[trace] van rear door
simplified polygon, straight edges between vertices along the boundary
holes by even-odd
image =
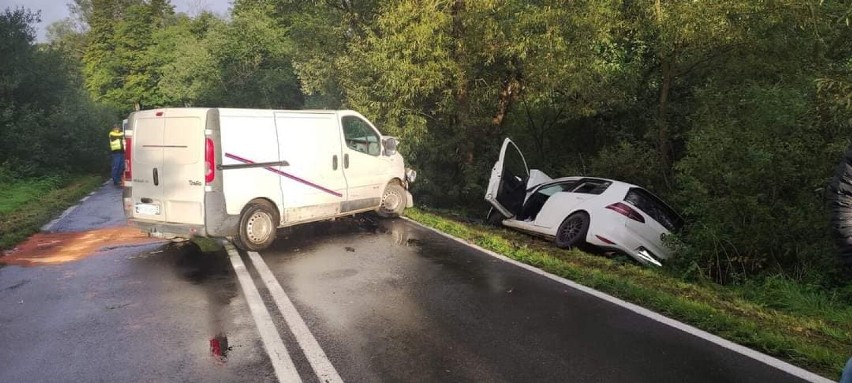
[[[133,147],[133,170],[132,191],[134,207],[134,217],[140,219],[185,224],[204,224],[203,205],[205,186],[204,178],[205,172],[204,152],[205,138],[204,123],[207,109],[166,109],[154,111],[138,112],[135,120]]]
[[[163,195],[165,203],[165,218],[167,222],[204,225],[203,205],[205,189],[205,163],[204,158],[205,136],[204,123],[207,111],[200,109],[178,110],[168,110],[169,115],[165,117],[162,174],[159,181],[163,188]]]
[[[149,111],[136,112],[133,119],[132,162],[131,166],[133,170],[132,188],[133,218],[156,221],[165,221],[165,215],[163,201],[163,190],[159,185],[159,169],[162,169],[163,159],[163,151],[164,119]]]

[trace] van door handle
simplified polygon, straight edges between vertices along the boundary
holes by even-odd
[[[344,168],[347,169],[348,169],[349,165],[349,159],[348,152],[346,155],[345,153],[343,158]]]
[[[332,160],[333,166],[333,170],[337,170],[338,166],[338,159],[337,155],[333,155],[333,162]]]
[[[158,186],[159,183],[158,178],[158,172],[157,168],[154,168],[153,171],[153,181],[155,186]]]

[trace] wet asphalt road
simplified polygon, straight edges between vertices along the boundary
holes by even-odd
[[[404,220],[380,220],[367,216],[307,225],[282,233],[272,248],[260,253],[344,382],[418,381],[463,382],[796,382],[803,381],[766,365],[462,245]],[[141,245],[105,246],[92,255],[72,262],[27,267],[8,265],[0,269],[0,382],[65,381],[152,382],[276,382],[276,376],[227,253],[201,253],[195,244],[156,242]],[[76,232],[123,225],[119,191],[107,185],[52,228],[58,232]],[[307,382],[318,381],[254,267],[248,268],[301,377]]]

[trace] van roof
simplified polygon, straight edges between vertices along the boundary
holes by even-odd
[[[267,111],[282,112],[305,113],[326,113],[349,112],[354,112],[353,110],[347,109],[275,109],[253,108],[230,108],[222,107],[218,108],[206,107],[168,107],[164,108],[158,108],[141,110],[135,112],[137,113],[165,111],[205,111],[211,109],[217,109],[229,111]]]

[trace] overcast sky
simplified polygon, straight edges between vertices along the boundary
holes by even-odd
[[[46,27],[52,23],[63,19],[69,16],[69,11],[68,4],[71,0],[0,0],[0,11],[10,8],[16,8],[20,6],[34,10],[41,10],[41,18],[42,22],[36,25],[37,33],[37,40],[40,42],[46,42]],[[194,15],[203,10],[207,10],[223,16],[227,14],[230,6],[231,0],[170,0],[175,7],[176,12],[182,12]]]

